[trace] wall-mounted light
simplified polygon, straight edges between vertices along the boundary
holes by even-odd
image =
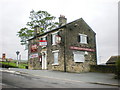
[[[89,52],[85,51],[85,55],[88,55],[88,53]]]

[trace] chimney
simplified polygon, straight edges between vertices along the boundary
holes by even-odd
[[[59,27],[65,25],[67,22],[67,17],[66,19],[64,15],[60,15],[59,20]]]

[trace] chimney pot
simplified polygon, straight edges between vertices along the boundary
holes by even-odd
[[[67,17],[66,19],[64,15],[60,15],[59,20],[59,27],[65,25],[67,22]]]

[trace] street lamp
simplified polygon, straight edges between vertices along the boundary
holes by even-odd
[[[18,67],[18,56],[20,52],[18,51],[16,51],[17,57],[17,63],[16,63]]]

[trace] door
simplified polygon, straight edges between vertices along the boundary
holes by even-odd
[[[47,55],[46,51],[43,51],[42,54],[42,69],[47,69]]]

